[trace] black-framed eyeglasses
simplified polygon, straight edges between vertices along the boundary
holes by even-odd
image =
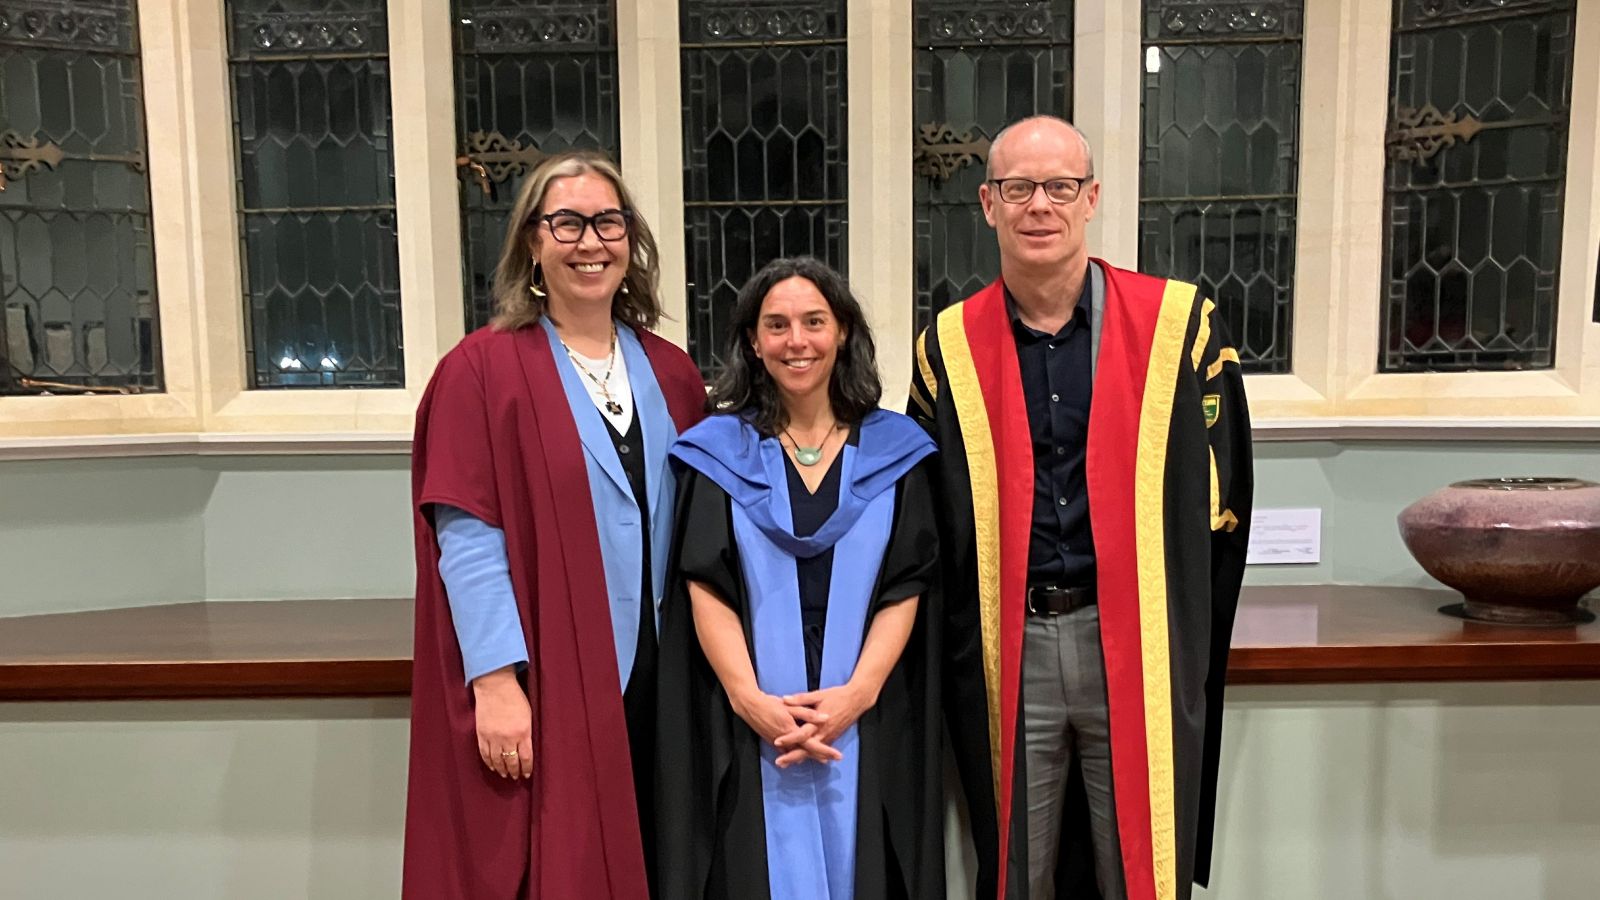
[[[1061,177],[1040,181],[1017,177],[988,180],[990,184],[995,186],[1000,197],[1005,203],[1020,204],[1029,202],[1039,188],[1043,188],[1046,198],[1056,204],[1066,204],[1074,202],[1079,196],[1084,185],[1093,181],[1093,175],[1081,177]]]
[[[599,239],[608,243],[620,240],[629,235],[633,215],[631,210],[611,209],[603,210],[591,216],[586,216],[571,210],[562,209],[539,217],[539,220],[547,224],[554,239],[562,243],[576,243],[581,240],[586,229],[592,228]]]

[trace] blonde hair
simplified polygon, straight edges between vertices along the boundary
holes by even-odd
[[[549,185],[556,179],[592,173],[609,180],[617,192],[621,208],[632,213],[629,235],[630,257],[620,290],[613,299],[613,317],[637,328],[653,329],[662,317],[658,294],[659,272],[658,250],[651,231],[634,203],[616,164],[602,153],[587,150],[559,153],[544,160],[524,182],[512,211],[495,273],[492,294],[496,313],[490,325],[497,331],[512,331],[535,323],[549,311],[549,299],[530,292],[535,268],[532,251]]]

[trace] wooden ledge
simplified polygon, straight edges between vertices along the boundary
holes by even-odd
[[[1600,623],[1552,628],[1495,626],[1460,620],[1438,613],[1439,607],[1461,601],[1453,591],[1328,585],[1246,588],[1235,625],[1228,680],[1230,684],[1316,684],[1382,682],[1554,680],[1600,679]]]
[[[372,696],[409,695],[413,638],[411,600],[336,600],[193,603],[0,619],[0,700],[88,700]]]
[[[129,609],[0,619],[0,701],[399,696],[410,693],[413,606],[409,600],[366,600],[191,603]],[[1367,587],[1319,586],[1247,588],[1236,624],[1229,676],[1230,684],[1310,684],[1388,682],[1600,679],[1600,624],[1554,629],[1509,628],[1462,622],[1435,612],[1456,596],[1444,591]]]

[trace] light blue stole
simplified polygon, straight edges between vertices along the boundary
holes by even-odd
[[[582,379],[547,316],[540,323],[550,342],[557,369],[584,448],[589,485],[606,580],[620,683],[625,691],[633,668],[641,618],[639,590],[644,557],[638,529],[640,512],[603,415],[595,406]],[[653,608],[659,632],[659,613],[666,580],[676,488],[667,466],[667,452],[678,433],[642,343],[629,326],[617,322],[618,347],[626,363],[627,373],[643,436],[651,546]]]

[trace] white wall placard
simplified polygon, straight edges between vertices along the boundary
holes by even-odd
[[[1321,508],[1258,508],[1253,510],[1246,564],[1315,564],[1320,562],[1321,524]]]

